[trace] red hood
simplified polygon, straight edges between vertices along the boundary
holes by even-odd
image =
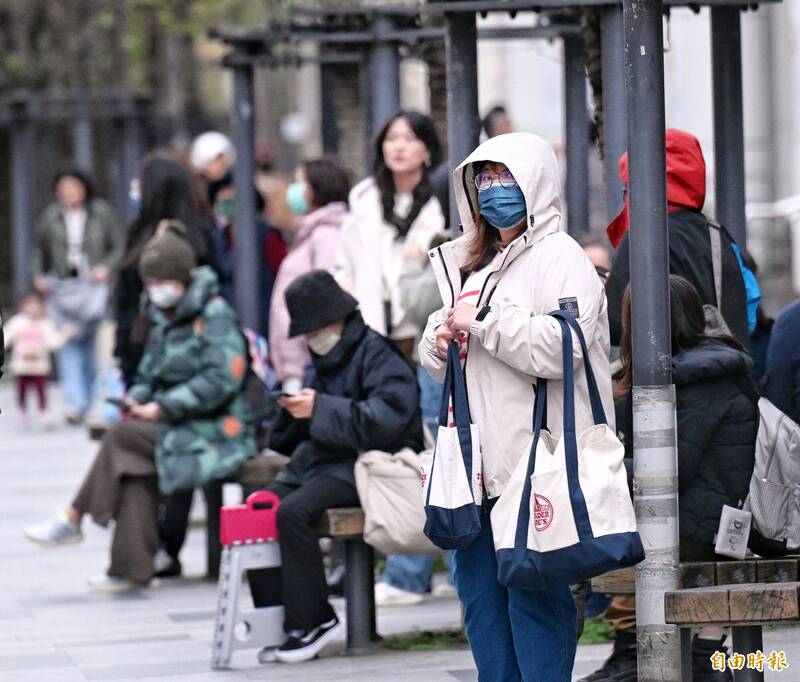
[[[666,175],[668,210],[670,212],[686,208],[700,211],[705,203],[706,181],[706,167],[700,143],[696,137],[686,132],[676,129],[666,129]],[[625,205],[620,213],[608,226],[607,233],[612,244],[615,248],[629,228],[629,202],[626,194]],[[619,176],[628,187],[628,156],[627,152],[621,156],[619,163]]]

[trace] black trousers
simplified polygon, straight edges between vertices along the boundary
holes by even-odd
[[[298,486],[275,482],[268,488],[282,498],[277,520],[282,563],[281,572],[281,583],[285,616],[284,628],[287,633],[293,630],[311,630],[328,621],[335,615],[328,601],[328,590],[319,543],[319,536],[314,527],[325,509],[358,506],[359,500],[356,488],[350,483],[328,476],[321,476]]]

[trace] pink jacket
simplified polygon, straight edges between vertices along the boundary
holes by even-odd
[[[340,227],[347,213],[347,205],[342,202],[335,202],[318,209],[302,218],[298,231],[286,257],[281,264],[277,274],[272,293],[269,324],[271,362],[280,381],[293,377],[302,378],[310,357],[305,341],[302,337],[288,339],[290,318],[284,297],[285,291],[295,279],[313,270],[319,269],[328,270],[334,265],[340,241]]]

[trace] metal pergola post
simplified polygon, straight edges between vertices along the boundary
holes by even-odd
[[[566,160],[566,196],[568,233],[573,236],[578,236],[589,230],[589,173],[588,160],[590,144],[590,121],[587,108],[587,99],[585,61],[582,38],[579,34],[569,34],[563,36],[564,58],[564,85]]]
[[[630,252],[632,323],[633,374],[634,502],[639,530],[647,557],[637,566],[636,593],[638,667],[638,680],[681,680],[680,632],[677,626],[665,624],[664,592],[680,588],[678,540],[677,455],[675,417],[675,393],[672,381],[671,359],[666,181],[662,0],[624,0],[625,76],[630,177]]]
[[[448,130],[448,154],[450,170],[462,162],[475,148],[479,141],[481,123],[478,107],[477,36],[476,18],[473,13],[451,13],[446,15],[447,118]],[[458,220],[458,211],[454,194],[451,186],[450,197],[450,212],[451,228]]]
[[[116,153],[116,198],[118,214],[126,224],[132,222],[136,216],[129,200],[130,183],[136,174],[138,161],[141,157],[141,136],[139,115],[134,103],[134,109],[117,118],[114,123],[115,134],[118,141]]]
[[[618,160],[627,148],[626,141],[627,134],[626,127],[624,44],[622,6],[603,7],[601,24],[603,128],[603,167],[607,216],[610,222],[619,212],[624,204],[624,186],[619,177],[618,168]]]
[[[383,14],[376,14],[373,24],[373,30],[375,34],[375,41],[369,49],[370,62],[369,71],[371,102],[371,113],[373,135],[377,133],[389,118],[400,109],[400,79],[399,75],[400,59],[398,45],[388,35],[395,27],[395,20],[390,16]]]
[[[321,111],[322,145],[323,153],[333,155],[338,153],[339,140],[333,89],[334,78],[332,72],[334,65],[323,63],[320,66]]]
[[[235,211],[236,240],[235,245],[235,305],[241,325],[254,330],[260,330],[260,307],[259,272],[262,255],[257,236],[255,189],[253,180],[254,160],[254,88],[253,67],[249,64],[234,64],[232,68],[234,81],[234,97],[232,123],[232,136],[237,155],[234,171],[234,181],[236,194]]]
[[[745,190],[741,38],[740,9],[732,6],[711,7],[711,36],[714,118],[716,216],[718,221],[727,228],[738,244],[746,246]]]
[[[73,124],[72,132],[73,136],[73,161],[76,167],[89,174],[93,174],[93,161],[94,157],[93,148],[92,125],[89,94],[80,92],[76,97],[77,111]]]
[[[35,155],[34,125],[29,114],[29,103],[23,100],[11,103],[10,149],[11,157],[11,174],[12,184],[11,209],[13,244],[13,262],[14,266],[13,285],[14,294],[17,300],[30,286],[31,280],[31,255],[34,236],[34,223],[32,213],[31,191],[33,180],[33,163]]]

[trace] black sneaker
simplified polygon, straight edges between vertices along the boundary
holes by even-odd
[[[309,631],[290,631],[288,640],[275,651],[275,660],[286,663],[297,663],[315,658],[326,645],[335,638],[342,625],[335,615],[331,620]]]
[[[165,550],[159,549],[154,558],[154,576],[160,578],[180,577],[182,573],[182,566],[180,561],[175,557],[170,556]]]
[[[716,670],[712,667],[711,658],[715,652],[723,652],[727,661],[728,655],[728,649],[724,646],[725,636],[718,640],[701,639],[695,634],[692,641],[692,676],[693,682],[733,682],[733,676],[731,671],[728,667],[723,671]]]
[[[611,680],[615,682],[624,682],[637,679],[637,646],[635,632],[616,631],[613,650],[611,655],[598,670],[586,677],[582,678],[579,682],[607,682]]]

